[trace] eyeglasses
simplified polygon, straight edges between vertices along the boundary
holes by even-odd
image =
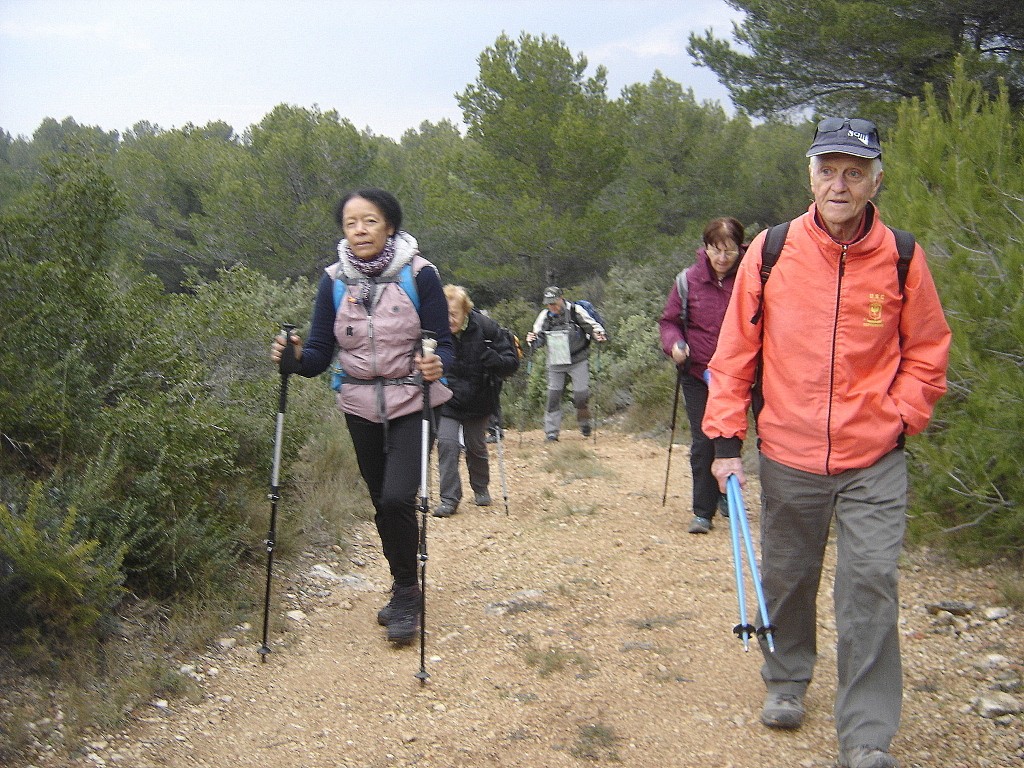
[[[725,249],[716,245],[706,244],[705,249],[709,255],[725,255],[731,257],[735,257],[739,256],[739,251],[736,249]]]
[[[857,118],[827,118],[820,121],[817,126],[816,134],[821,133],[837,131],[848,125],[852,131],[869,135],[877,133],[877,128],[874,123],[869,120]]]

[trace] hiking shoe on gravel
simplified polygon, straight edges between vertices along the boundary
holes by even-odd
[[[723,495],[719,497],[718,505],[718,509],[720,514],[723,518],[728,519],[729,517],[729,508],[728,503],[727,496]]]
[[[453,504],[449,502],[442,502],[433,510],[432,515],[433,517],[442,518],[450,517],[457,512],[457,504]]]
[[[840,750],[840,757],[839,762],[840,768],[898,768],[898,761],[887,752],[876,747],[868,746],[861,746],[846,750]]]
[[[796,694],[784,693],[768,693],[761,715],[761,722],[768,727],[783,729],[796,729],[801,725],[805,714],[802,697]],[[867,764],[863,766],[858,768],[866,768]]]
[[[695,515],[692,519],[688,532],[692,534],[706,534],[711,530],[712,526],[711,520],[707,518],[698,516]]]
[[[582,436],[586,437],[590,437],[592,434],[592,426],[588,423],[584,423],[580,428]]]
[[[489,506],[493,503],[491,497],[487,491],[475,493],[474,503],[478,506]]]
[[[387,626],[387,640],[397,644],[404,644],[409,642],[415,637],[419,624],[421,609],[421,594],[419,585],[415,584],[407,587],[395,587],[392,600],[389,604],[390,609]]]
[[[377,616],[377,621],[380,626],[387,626],[393,616],[395,599],[394,585],[391,590],[392,596],[387,604],[378,611]]]
[[[552,432],[546,434],[546,442],[558,442],[559,437],[558,433]]]

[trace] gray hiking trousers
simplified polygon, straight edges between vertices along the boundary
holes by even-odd
[[[548,396],[544,421],[545,434],[559,434],[563,415],[562,406],[562,399],[567,376],[572,379],[573,401],[577,414],[577,421],[580,427],[590,426],[591,420],[589,405],[589,360],[585,357],[578,362],[565,365],[548,365],[547,370],[547,380]]]
[[[470,483],[474,493],[484,493],[488,491],[489,477],[488,450],[485,438],[485,431],[491,417],[487,415],[460,420],[442,415],[438,423],[437,440],[441,500],[457,507],[463,496],[459,467],[462,448],[459,432],[462,427],[462,441],[465,445],[466,461]]]
[[[899,603],[897,561],[904,537],[907,488],[906,460],[902,448],[884,455],[873,466],[824,477],[794,469],[760,456],[761,508],[762,584],[774,633],[775,653],[760,641],[765,660],[761,673],[769,692],[803,694],[811,680],[816,660],[816,601],[825,549],[834,515],[837,535],[837,562],[833,593],[837,632],[837,689],[834,710],[839,746],[845,749],[868,745],[887,750],[900,722],[902,697],[902,674],[898,626]]]

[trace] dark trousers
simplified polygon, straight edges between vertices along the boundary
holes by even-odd
[[[693,496],[692,504],[694,514],[710,520],[714,516],[721,496],[717,481],[711,473],[711,465],[714,458],[714,449],[712,441],[703,433],[701,425],[708,399],[708,386],[703,382],[684,372],[681,378],[686,411],[689,422],[691,435],[690,462],[692,476]]]
[[[416,498],[419,488],[421,460],[422,413],[415,413],[388,421],[386,432],[384,425],[346,413],[346,421],[352,440],[361,474],[367,485],[375,511],[375,522],[395,585],[401,587],[416,584],[419,530],[416,514]],[[432,420],[433,425],[439,416],[439,409],[435,407]],[[430,439],[432,445],[434,433],[432,428]]]

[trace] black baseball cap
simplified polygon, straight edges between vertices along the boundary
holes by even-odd
[[[871,159],[880,157],[881,151],[877,128],[871,121],[858,118],[825,118],[818,123],[813,141],[805,156],[809,157],[831,153],[841,153]]]

